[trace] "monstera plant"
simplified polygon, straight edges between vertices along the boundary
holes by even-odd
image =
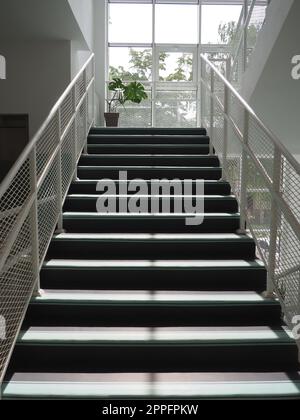
[[[121,106],[125,107],[126,102],[131,102],[139,104],[144,100],[148,98],[148,96],[143,85],[136,81],[125,83],[119,78],[115,78],[109,83],[108,88],[110,95],[106,102],[107,102],[107,106],[108,112],[105,113],[106,127],[118,127],[119,115],[118,109]]]

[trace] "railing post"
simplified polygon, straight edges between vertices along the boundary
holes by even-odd
[[[205,127],[204,114],[205,116],[205,91],[206,87],[204,85],[204,63],[201,56],[200,57],[200,74],[201,72],[200,79],[200,111],[201,127]]]
[[[84,72],[84,79],[85,91],[85,95],[86,95],[84,100],[85,108],[84,119],[85,137],[84,135],[85,140],[83,152],[86,154],[88,153],[87,143],[88,127],[88,99],[87,80],[87,68]]]
[[[213,144],[214,140],[214,99],[215,85],[215,81],[214,72],[212,68],[210,70],[210,85],[211,89],[210,106],[210,148],[209,152],[211,156],[212,155],[214,154]]]
[[[225,181],[227,180],[228,170],[228,147],[229,127],[228,123],[229,111],[229,90],[227,85],[224,85],[224,129],[223,150],[223,165],[222,180]],[[226,64],[226,79],[229,80],[230,76],[231,66],[230,59],[227,59]]]
[[[246,216],[247,210],[247,194],[248,172],[248,154],[246,148],[249,142],[249,112],[245,109],[243,119],[244,119],[243,138],[243,146],[241,168],[241,175],[240,198],[240,227],[237,233],[242,235],[247,233],[246,224],[247,214]]]
[[[63,200],[62,179],[62,158],[61,153],[62,155],[61,140],[61,112],[60,107],[57,114],[57,130],[58,142],[59,146],[57,160],[58,171],[57,182],[57,193],[58,203],[57,201],[59,214],[56,233],[58,234],[64,232],[63,225]]]
[[[281,179],[281,170],[282,154],[278,147],[275,147],[274,158],[273,165],[274,163],[273,172],[273,180],[272,197],[271,212],[270,235],[269,256],[268,267],[267,290],[264,295],[269,298],[275,298],[275,281],[276,263],[277,245],[279,222],[280,216],[280,212],[279,208],[275,199],[275,195],[280,193]]]
[[[39,244],[38,207],[38,202],[37,179],[37,175],[36,168],[37,170],[36,159],[36,145],[32,150],[30,157],[30,182],[31,192],[34,196],[34,200],[31,211],[30,226],[31,235],[32,239],[32,259],[33,267],[35,282],[33,292],[34,296],[38,296],[40,292],[40,265],[39,248]]]
[[[243,72],[244,74],[247,68],[247,56],[248,38],[248,27],[247,23],[248,13],[248,4],[249,4],[248,0],[244,0],[244,20],[243,39]]]
[[[77,172],[77,168],[76,164],[77,160],[77,130],[76,111],[76,84],[75,84],[72,89],[72,107],[73,115],[75,116],[74,121],[74,141],[73,154],[75,166],[74,176],[73,177],[73,181],[77,181],[78,179]]]

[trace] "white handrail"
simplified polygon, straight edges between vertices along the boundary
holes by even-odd
[[[219,79],[221,79],[224,84],[231,91],[235,97],[240,103],[249,113],[254,118],[257,123],[265,132],[272,140],[290,162],[295,168],[300,175],[300,164],[286,147],[272,131],[272,130],[265,125],[255,112],[226,78],[222,74],[212,62],[203,54],[201,54],[201,59],[206,62],[206,64],[210,66]]]
[[[1,341],[0,354],[0,386],[2,381],[28,306],[33,293],[40,293],[39,274],[55,229],[63,229],[63,204],[72,180],[76,177],[77,164],[83,150],[86,146],[88,133],[94,121],[94,55],[91,55],[82,68],[66,89],[52,109],[44,122],[20,156],[0,186],[0,219],[1,223],[0,238],[0,288],[4,291],[0,304],[0,315],[6,319],[7,334],[6,339]],[[12,289],[11,284],[15,285]]]
[[[10,182],[15,176],[22,165],[32,150],[47,126],[63,102],[66,97],[70,92],[82,74],[83,72],[94,59],[94,54],[92,54],[82,68],[77,74],[56,103],[51,110],[48,116],[32,139],[24,149],[13,166],[3,180],[0,185],[0,198],[2,197],[8,186]]]
[[[223,178],[230,182],[240,205],[241,221],[239,233],[244,234],[250,231],[256,242],[258,251],[268,271],[268,280],[266,296],[271,297],[276,296],[280,299],[287,323],[293,328],[293,317],[300,314],[300,164],[271,130],[267,127],[230,83],[210,61],[202,53],[201,62],[202,102],[207,108],[203,107],[202,123],[209,128],[212,145],[217,152],[223,165]],[[256,211],[260,211],[265,215],[258,218],[253,210],[256,198],[257,204]]]

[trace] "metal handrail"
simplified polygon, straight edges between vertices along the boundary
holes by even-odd
[[[94,54],[92,54],[64,92],[52,109],[41,127],[33,137],[5,178],[0,187],[0,221],[1,225],[0,236],[1,245],[0,250],[0,287],[5,288],[0,304],[0,315],[6,319],[7,333],[6,339],[0,342],[0,386],[3,380],[7,367],[32,295],[40,292],[39,274],[54,232],[63,230],[63,205],[71,182],[76,177],[77,165],[83,149],[87,148],[87,135],[94,121],[94,85],[95,79]],[[9,287],[12,283],[17,285],[13,288]]]
[[[288,324],[293,328],[293,317],[300,313],[300,296],[294,284],[299,284],[300,270],[300,164],[279,139],[263,122],[249,105],[207,57],[203,53],[200,57],[201,65],[202,103],[207,107],[207,113],[202,105],[202,123],[209,128],[211,140],[211,152],[215,149],[222,160],[223,170],[223,179],[230,181],[240,206],[240,228],[238,233],[243,234],[250,232],[256,242],[258,251],[267,269],[268,275],[267,289],[265,295],[272,298],[278,297],[281,303]],[[255,222],[251,213],[251,206],[248,202],[248,194],[252,194],[254,187],[257,193],[266,194],[270,202],[269,214],[271,218],[265,222]],[[266,210],[266,205],[265,201],[260,201],[261,209]],[[272,172],[267,165],[266,160],[272,163]],[[261,245],[262,234],[267,242]],[[228,64],[227,69],[227,79],[231,71]],[[253,169],[250,177],[249,168]],[[229,136],[229,128],[233,130]],[[257,178],[254,182],[252,176]]]
[[[3,180],[0,185],[0,199],[7,189],[10,182],[16,175],[18,171],[27,158],[34,147],[43,133],[45,129],[67,96],[69,94],[84,71],[92,61],[94,58],[94,54],[91,55],[82,68],[77,74],[56,103],[51,110],[48,116],[32,139],[28,144],[23,150],[19,157]]]
[[[207,63],[210,66],[214,72],[222,81],[226,86],[233,94],[240,103],[255,120],[262,129],[272,140],[276,146],[280,149],[282,153],[287,159],[295,168],[300,175],[300,164],[286,147],[279,139],[274,132],[264,124],[262,120],[258,117],[254,110],[250,106],[242,97],[238,92],[232,85],[222,74],[207,57],[203,54],[201,54],[201,59]]]

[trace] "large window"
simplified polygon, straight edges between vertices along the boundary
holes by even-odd
[[[226,67],[225,63],[232,41],[233,35],[241,14],[243,0],[224,1],[202,0],[131,0],[108,0],[109,5],[108,28],[108,81],[116,77],[121,77],[124,81],[139,80],[145,85],[149,98],[139,105],[127,104],[125,109],[120,109],[121,117],[120,122],[121,126],[152,126],[193,127],[200,124],[199,100],[200,96],[200,76],[198,55],[202,52],[206,52],[210,58],[217,59],[216,63],[223,71]]]

